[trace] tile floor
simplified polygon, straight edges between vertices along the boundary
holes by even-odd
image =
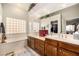
[[[41,56],[38,54],[34,51],[28,47],[17,51],[16,50],[15,56]]]

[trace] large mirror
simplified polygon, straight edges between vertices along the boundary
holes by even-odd
[[[47,18],[41,19],[41,29],[45,29],[48,30],[48,34],[55,33],[60,33],[61,31],[61,15],[59,14],[57,14],[53,16]]]
[[[32,20],[30,21],[29,22],[29,34],[34,34],[38,35],[39,31],[39,24],[40,24],[38,20]]]
[[[68,20],[66,22],[66,34],[72,34],[76,32],[78,30],[77,27],[79,24],[79,18],[74,18],[76,19]]]
[[[79,23],[79,4],[75,4],[77,5],[74,5],[65,9],[62,10],[62,32],[68,34],[72,34],[76,32],[78,30],[77,27]]]

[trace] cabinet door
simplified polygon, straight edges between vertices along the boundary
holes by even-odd
[[[40,48],[39,52],[41,53],[39,54],[44,56],[44,48],[42,47],[38,47]]]
[[[45,44],[45,55],[50,56],[56,56],[57,54],[57,48],[51,45],[47,44]]]
[[[57,47],[53,46],[52,46],[51,50],[52,48],[52,56],[57,56]]]
[[[27,44],[30,48],[31,46],[30,39],[28,37],[27,42]]]
[[[50,45],[46,44],[45,45],[45,55],[50,56],[51,56],[51,51],[52,49]]]
[[[35,40],[35,50],[38,51],[39,49],[39,42],[36,38]]]
[[[31,48],[35,49],[34,48],[34,39],[33,38],[29,41],[31,41]]]
[[[60,49],[59,52],[58,52],[60,56],[77,56],[78,54],[74,52],[69,51],[64,49]]]
[[[39,50],[41,55],[44,55],[44,41],[39,40]]]

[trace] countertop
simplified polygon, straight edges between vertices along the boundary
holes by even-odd
[[[67,38],[63,38],[50,36],[45,37],[51,39],[64,42],[74,44],[79,45],[79,40],[72,38],[74,37]]]
[[[45,37],[42,37],[38,35],[29,34],[28,36],[29,36],[39,39],[43,41],[45,41]]]
[[[57,36],[54,35],[54,36],[49,35],[44,37],[42,37],[38,35],[31,35],[33,34],[27,36],[29,36],[34,37],[41,40],[45,41],[45,38],[48,38],[54,40],[65,42],[73,44],[79,45],[79,40],[75,39],[71,36],[70,38],[64,38]],[[68,36],[69,36],[69,35],[68,34]]]

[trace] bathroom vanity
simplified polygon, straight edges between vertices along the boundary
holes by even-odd
[[[55,40],[55,38],[46,38],[46,41],[48,41],[48,43],[45,43],[45,50],[46,52],[45,55],[47,55],[48,56],[51,55],[51,56],[54,56],[54,55],[57,56],[58,55],[58,56],[78,56],[79,55],[79,45],[73,44],[73,43],[69,43],[70,42],[64,41],[64,39]],[[47,47],[50,46],[50,48]],[[47,45],[49,45],[47,46]],[[47,48],[48,48],[48,49]],[[51,52],[50,51],[51,51]]]
[[[30,36],[32,35],[28,36],[27,42],[28,46],[41,55],[44,55],[44,51],[45,47],[44,49],[45,44],[44,46],[45,42],[45,38],[38,36]]]
[[[30,35],[29,37],[28,35],[28,41],[27,42],[29,47],[31,48],[39,54],[43,56],[79,56],[79,40],[71,39],[66,38],[54,37],[52,36],[42,37]]]

